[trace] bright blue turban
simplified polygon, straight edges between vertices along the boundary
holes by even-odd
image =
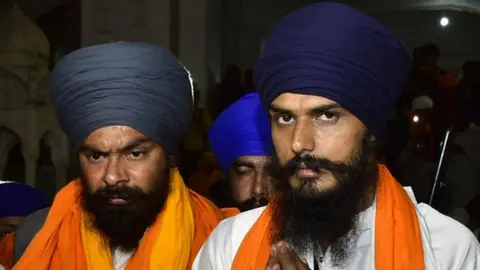
[[[273,146],[271,136],[271,130],[269,118],[262,106],[257,93],[251,93],[244,96],[234,103],[220,114],[212,126],[209,132],[209,141],[213,152],[224,170],[227,171],[236,159],[242,156],[263,156],[272,154]]]
[[[346,108],[360,119],[375,136],[382,136],[387,122],[389,109],[404,89],[411,70],[411,59],[408,48],[382,24],[363,13],[345,4],[326,2],[322,2],[309,5],[288,15],[277,24],[267,39],[265,47],[255,67],[254,74],[254,83],[264,106],[268,107],[278,96],[285,92],[321,96],[334,101]]]
[[[50,203],[42,193],[36,189],[24,184],[12,182],[0,182],[0,218],[5,217],[13,216],[24,217],[40,209],[48,207]]]

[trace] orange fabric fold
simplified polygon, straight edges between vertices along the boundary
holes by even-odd
[[[377,188],[376,201],[375,240],[375,269],[380,270],[421,270],[425,269],[423,249],[420,226],[415,208],[407,193],[403,188],[393,177],[385,166],[379,164],[379,180]],[[271,245],[269,233],[271,222],[272,207],[270,203],[244,238],[236,255],[232,266],[232,270],[264,270],[268,260]]]
[[[14,244],[15,238],[15,233],[10,233],[4,237],[0,243],[0,265],[4,266],[6,270],[8,270],[12,269],[13,265]]]
[[[159,215],[156,222],[148,229],[141,241],[138,248],[133,254],[127,265],[126,270],[171,269],[190,269],[196,255],[202,245],[211,232],[222,219],[237,214],[238,210],[234,209],[222,211],[214,206],[211,202],[186,188],[177,169],[172,169],[171,176],[171,190],[163,211]],[[113,269],[111,253],[99,233],[89,227],[87,217],[80,204],[81,184],[78,179],[69,184],[58,193],[44,225],[27,249],[19,262],[14,266],[13,270],[25,270],[30,269],[47,270],[68,269],[72,270]],[[168,245],[168,251],[164,248]]]

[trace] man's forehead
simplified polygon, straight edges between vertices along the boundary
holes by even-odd
[[[280,108],[287,110],[308,110],[324,106],[339,105],[335,102],[325,97],[320,96],[303,94],[288,93],[284,93],[274,99],[270,107]]]
[[[238,158],[237,159],[234,164],[234,165],[241,166],[249,165],[252,166],[265,166],[266,163],[270,163],[272,161],[272,157],[271,156],[263,155],[254,155],[250,156],[242,156]]]
[[[143,142],[152,141],[145,136],[145,135],[133,128],[128,126],[108,126],[96,130],[89,134],[89,135],[84,141],[83,145],[99,147],[105,148],[118,147],[124,147],[137,142]]]

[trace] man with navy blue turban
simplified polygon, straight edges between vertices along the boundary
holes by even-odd
[[[13,255],[15,236],[15,232],[26,216],[39,210],[49,206],[49,202],[45,196],[38,190],[25,184],[8,181],[0,181],[0,265],[2,265],[8,269],[11,269],[13,262]]]
[[[273,148],[271,140],[270,124],[267,113],[263,108],[257,93],[252,93],[244,96],[231,105],[220,114],[209,131],[209,139],[210,145],[221,166],[227,177],[228,184],[231,189],[233,200],[241,211],[249,210],[253,208],[266,205],[272,196],[271,182],[266,171],[271,163],[271,156]]]
[[[49,202],[43,194],[38,190],[27,185],[15,182],[5,181],[0,181],[0,239],[4,235],[14,231],[23,218],[36,211],[49,206]]]
[[[277,193],[266,207],[255,209],[221,223],[205,243],[194,264],[194,269],[276,269],[280,270],[309,269],[375,269],[379,270],[468,269],[480,269],[480,247],[474,235],[459,223],[439,213],[427,205],[417,203],[411,189],[402,187],[379,161],[377,146],[384,133],[390,109],[406,85],[412,67],[409,51],[402,42],[383,25],[364,13],[344,4],[323,1],[309,5],[286,16],[274,27],[255,66],[254,81],[264,108],[269,111],[274,149],[272,178],[276,183]]]

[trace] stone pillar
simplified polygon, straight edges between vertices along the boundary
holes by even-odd
[[[139,41],[159,45],[170,48],[171,30],[171,0],[82,0],[82,46],[97,44],[115,41]]]
[[[27,141],[22,141],[22,153],[24,158],[25,164],[25,184],[26,184],[32,187],[36,187],[36,181],[37,163],[39,155],[39,144],[37,140],[34,141],[37,143],[32,142],[35,140],[29,140]]]
[[[44,138],[45,142],[49,146],[51,153],[51,158],[55,168],[56,180],[56,187],[58,191],[66,184],[69,179],[67,179],[67,174],[69,163],[69,153],[68,142],[66,137],[63,133],[59,132],[55,136],[52,132]]]
[[[183,64],[190,70],[199,90],[202,91],[202,99],[199,104],[202,108],[204,106],[208,95],[207,91],[215,80],[218,80],[220,76],[221,60],[221,0],[179,0],[180,24],[180,32],[179,57]]]
[[[37,162],[40,152],[40,139],[38,135],[37,124],[37,110],[34,108],[29,108],[25,114],[24,125],[22,131],[20,135],[22,140],[22,154],[24,158],[25,164],[25,184],[36,187]]]
[[[4,174],[8,160],[8,155],[10,151],[19,141],[18,137],[8,131],[0,131],[0,180],[3,180]]]

